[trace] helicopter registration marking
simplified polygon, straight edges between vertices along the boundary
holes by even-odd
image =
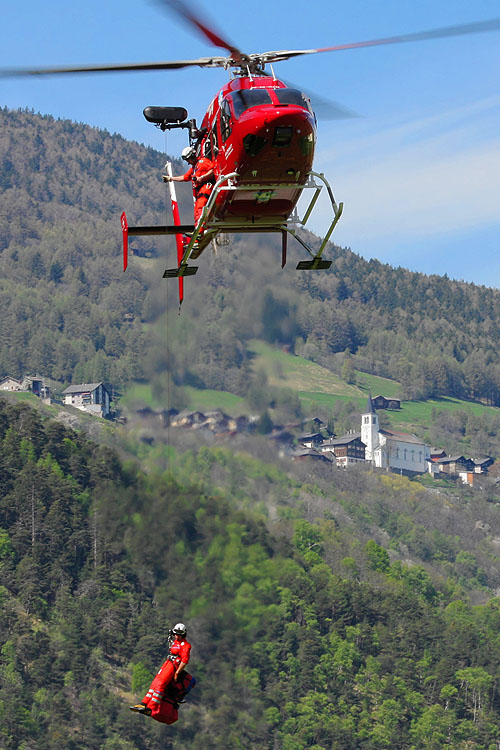
[[[269,202],[276,192],[275,190],[260,190],[255,193],[254,197],[257,203],[265,203]]]

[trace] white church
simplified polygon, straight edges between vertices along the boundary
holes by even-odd
[[[377,414],[369,396],[366,410],[361,417],[361,439],[365,446],[365,460],[371,462],[375,467],[407,472],[424,473],[429,469],[426,461],[430,460],[430,448],[423,443],[420,438],[412,434],[380,429]]]

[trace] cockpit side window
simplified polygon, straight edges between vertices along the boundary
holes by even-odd
[[[271,105],[272,101],[269,93],[266,89],[260,88],[256,88],[252,89],[246,89],[234,92],[231,93],[235,117],[239,118],[242,113],[252,107],[262,105]]]
[[[308,109],[309,112],[313,113],[309,100],[303,93],[298,90],[289,88],[276,88],[274,92],[280,104],[290,104],[302,107]]]

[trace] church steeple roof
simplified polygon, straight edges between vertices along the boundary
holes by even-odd
[[[376,414],[375,408],[374,408],[371,395],[371,392],[369,392],[366,411],[364,412],[367,414]]]

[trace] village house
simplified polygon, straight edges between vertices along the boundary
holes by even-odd
[[[18,380],[10,376],[5,376],[0,381],[0,390],[5,391],[18,392],[22,391],[29,392],[38,397],[50,402],[50,389],[44,382],[43,378],[36,376],[25,376],[22,380]]]
[[[298,437],[298,442],[303,446],[307,448],[314,448],[323,443],[324,439],[320,432],[310,433],[302,435]]]
[[[448,456],[438,459],[437,463],[439,468],[439,471],[444,474],[454,475],[458,475],[461,473],[474,472],[474,464],[473,460],[467,458],[462,455],[456,456]]]
[[[170,424],[174,427],[195,428],[199,427],[205,423],[205,415],[200,411],[195,411],[183,410],[177,414],[172,416]]]
[[[301,462],[307,460],[312,460],[331,465],[334,459],[333,454],[326,454],[312,448],[298,448],[289,454],[294,462]]]
[[[101,381],[97,383],[71,385],[62,392],[64,404],[73,406],[78,409],[101,417],[105,417],[109,415],[111,398],[108,391]]]
[[[32,393],[38,397],[44,399],[50,399],[50,392],[49,387],[44,384],[43,378],[36,376],[25,376],[22,381],[21,390],[28,391]]]
[[[460,455],[456,456],[446,457],[438,459],[437,464],[438,464],[440,473],[453,477],[458,478],[465,484],[473,486],[474,482],[474,476],[476,472],[475,462],[471,459]]]
[[[430,448],[430,461],[434,462],[435,464],[440,458],[444,458],[447,455],[445,450],[439,448],[434,447]]]
[[[373,407],[376,409],[401,409],[401,400],[394,398],[387,398],[381,395],[378,395],[372,398]]]
[[[8,376],[4,376],[0,381],[0,391],[22,391],[22,381],[15,378]]]
[[[360,433],[350,433],[343,436],[325,441],[316,449],[324,453],[331,451],[334,455],[338,467],[346,468],[347,466],[365,461],[365,444],[362,442]]]
[[[476,459],[473,459],[474,465],[474,473],[487,473],[490,466],[492,466],[494,462],[494,458],[488,456],[480,458]]]
[[[205,413],[205,421],[202,426],[207,427],[217,434],[221,434],[235,432],[237,431],[237,424],[236,420],[229,416],[219,408],[218,409]]]

